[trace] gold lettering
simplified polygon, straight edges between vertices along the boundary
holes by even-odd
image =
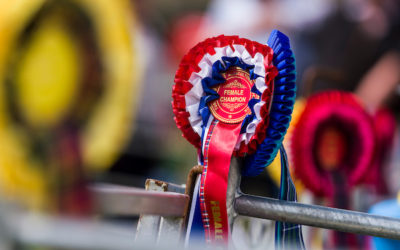
[[[239,89],[241,90],[237,89],[232,90],[230,89],[225,89],[224,91],[224,95],[243,95],[244,91],[243,89]]]
[[[246,102],[246,99],[248,98],[244,97],[232,97],[230,96],[226,97],[222,96],[220,99],[221,102]]]
[[[221,235],[215,235],[215,239],[218,240],[223,240],[223,236]]]
[[[217,201],[210,201],[212,213],[214,220],[215,238],[216,239],[223,239],[223,230],[221,229],[222,227],[222,220],[220,211],[219,202]]]

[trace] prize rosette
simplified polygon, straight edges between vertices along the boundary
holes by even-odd
[[[343,174],[346,179],[346,186],[351,187],[360,183],[368,172],[374,154],[375,140],[372,119],[360,103],[353,94],[341,91],[329,91],[316,94],[308,99],[304,110],[293,132],[291,143],[291,148],[293,159],[295,173],[311,191],[318,196],[329,197],[333,197],[335,190],[335,185],[332,175],[333,172],[339,172]]]
[[[291,150],[293,161],[294,173],[304,184],[309,189],[318,197],[326,198],[329,206],[345,209],[350,209],[350,194],[353,187],[363,182],[371,169],[375,147],[375,137],[372,119],[355,96],[351,93],[340,91],[327,91],[313,95],[309,98],[294,130],[291,140]],[[335,249],[340,248],[360,248],[363,243],[355,235],[334,231],[324,247]]]
[[[293,54],[290,48],[289,39],[279,31],[273,30],[266,45],[235,36],[220,36],[207,39],[193,47],[183,58],[176,73],[172,94],[173,100],[172,104],[177,126],[182,130],[184,137],[198,149],[198,161],[203,167],[200,188],[200,198],[201,210],[206,242],[211,243],[228,243],[229,229],[226,208],[226,193],[229,168],[232,156],[245,158],[245,165],[242,174],[247,175],[257,175],[273,161],[280,147],[290,121],[295,95],[295,71]]]

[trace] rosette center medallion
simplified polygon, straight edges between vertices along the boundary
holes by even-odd
[[[222,74],[226,81],[225,83],[218,85],[215,89],[219,96],[217,100],[211,102],[209,108],[214,117],[223,122],[228,123],[238,123],[243,121],[247,114],[251,114],[251,110],[248,106],[248,103],[251,98],[259,98],[259,96],[251,92],[251,89],[254,84],[254,81],[250,80],[250,76],[248,72],[244,70],[239,67],[232,67]]]

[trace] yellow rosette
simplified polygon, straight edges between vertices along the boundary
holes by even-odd
[[[0,0],[0,170],[0,195],[8,199],[21,202],[31,208],[43,209],[50,206],[49,190],[52,180],[53,168],[57,168],[58,160],[52,149],[53,145],[57,144],[57,131],[67,124],[73,123],[79,147],[79,158],[87,174],[104,170],[115,161],[130,135],[136,107],[136,95],[139,91],[140,68],[135,59],[136,54],[133,39],[133,33],[135,26],[132,7],[128,0],[119,1],[99,0],[70,0],[56,1],[34,0]]]

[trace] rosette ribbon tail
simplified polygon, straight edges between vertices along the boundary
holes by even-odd
[[[305,250],[305,247],[302,234],[302,230],[301,225],[277,221],[275,228],[275,250],[296,249]],[[280,186],[279,199],[282,200],[296,202],[297,198],[296,189],[289,172],[288,163],[286,152],[282,144],[280,149],[281,159],[281,179]]]
[[[206,136],[203,147],[204,165],[200,188],[200,201],[206,242],[216,245],[227,245],[229,241],[229,237],[230,233],[228,219],[226,204],[226,196],[228,181],[228,176],[231,159],[236,143],[240,133],[241,124],[230,124],[221,122],[214,120],[211,125]]]

